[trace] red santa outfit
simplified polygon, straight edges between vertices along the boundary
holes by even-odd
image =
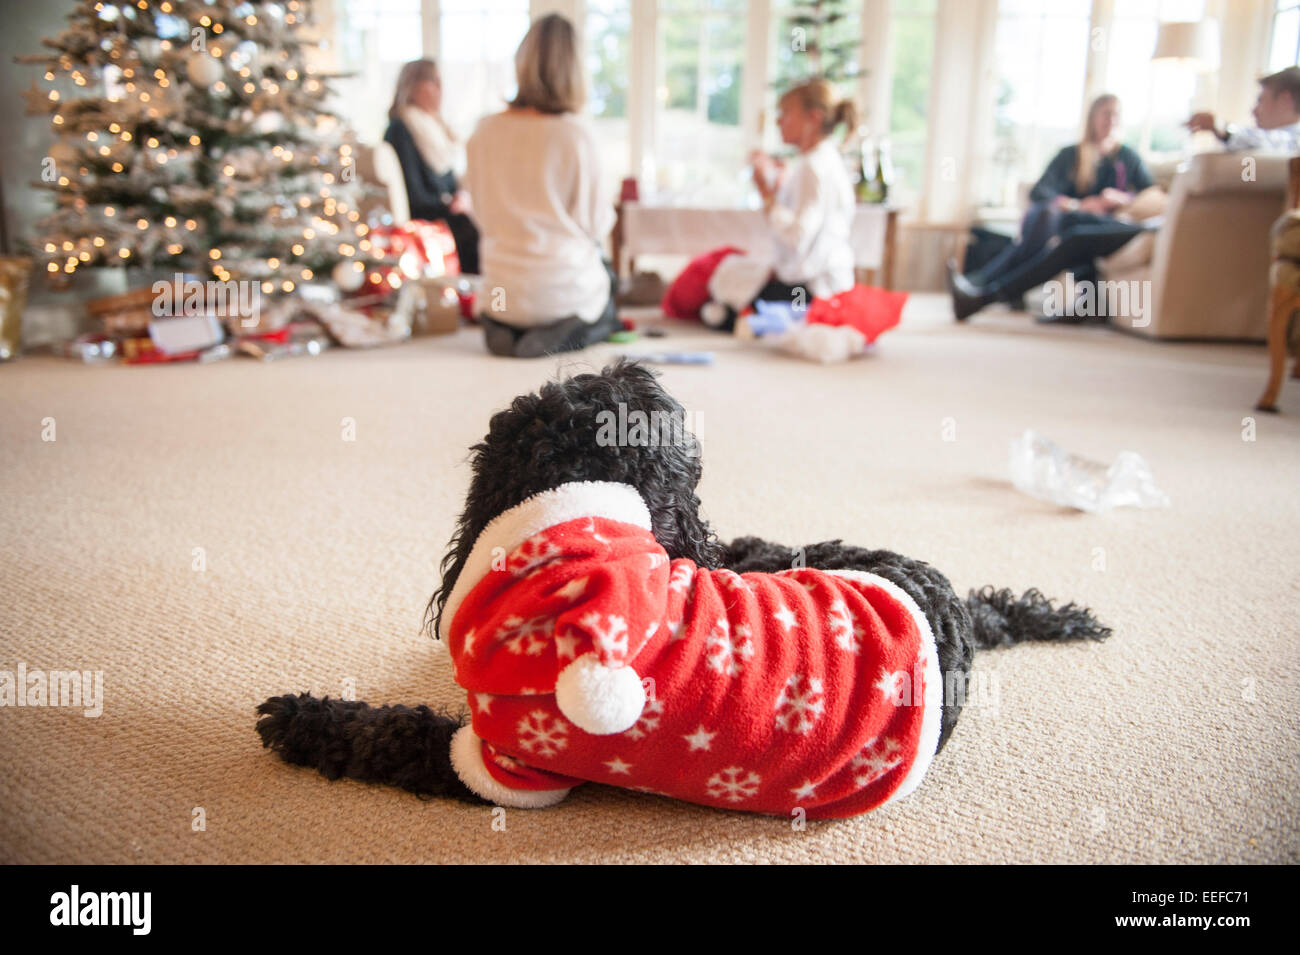
[[[919,784],[938,746],[942,681],[930,624],[911,598],[887,580],[862,572],[794,569],[771,575],[702,569],[686,558],[671,562],[651,533],[649,513],[634,487],[613,483],[575,482],[534,496],[491,521],[475,543],[444,610],[441,635],[451,652],[456,680],[467,690],[473,721],[454,736],[450,758],[468,788],[503,807],[552,806],[582,781],[597,781],[718,807],[786,815],[801,807],[810,819],[853,816],[911,793]]]

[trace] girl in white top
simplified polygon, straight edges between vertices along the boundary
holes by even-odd
[[[842,158],[830,136],[840,123],[852,130],[856,125],[856,110],[851,100],[836,101],[833,89],[825,79],[814,79],[788,90],[779,101],[778,125],[784,143],[797,147],[800,156],[790,169],[771,157],[759,154],[754,157],[754,180],[762,199],[774,246],[774,279],[758,298],[792,298],[794,288],[803,287],[809,296],[821,298],[848,290],[854,285],[853,257],[850,234],[855,202],[852,186]]]
[[[518,95],[504,112],[482,118],[467,145],[467,172],[464,179],[481,233],[480,255],[483,280],[480,309],[490,352],[525,357],[576,349],[604,339],[619,327],[613,308],[614,276],[603,260],[601,246],[616,220],[612,203],[602,201],[596,139],[587,124],[575,115],[585,98],[574,30],[567,18],[553,14],[535,20],[516,53]]]

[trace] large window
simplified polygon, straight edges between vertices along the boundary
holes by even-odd
[[[845,81],[859,74],[862,36],[861,3],[848,0],[818,4],[777,0],[770,5],[774,44],[771,70],[778,88],[784,88],[814,75],[824,75],[839,83],[842,94],[852,94],[852,84]]]
[[[1194,68],[1180,62],[1152,61],[1160,21],[1197,21],[1205,15],[1205,0],[1126,0],[1115,5],[1114,18],[1108,36],[1106,83],[1109,91],[1120,97],[1127,141],[1143,152],[1176,152],[1185,145],[1188,133],[1184,127],[1197,90],[1197,76]]]
[[[1060,147],[1079,139],[1087,55],[1090,35],[1090,0],[1001,0],[995,36],[996,59],[993,149],[985,164],[984,202],[993,207],[1017,207],[1023,183],[1034,182]]]
[[[1276,0],[1269,64],[1269,71],[1274,72],[1300,63],[1300,0]]]
[[[971,203],[1004,208],[1018,206],[1025,185],[1035,180],[1057,150],[1080,136],[1087,95],[1104,91],[1120,96],[1125,141],[1147,154],[1174,153],[1188,143],[1184,123],[1191,108],[1214,108],[1216,84],[1184,62],[1151,60],[1160,23],[1231,17],[1237,0],[1004,0],[979,4],[977,15],[957,0],[576,0],[329,0],[336,32],[335,67],[355,77],[341,81],[342,110],[366,141],[379,138],[399,65],[422,54],[439,58],[444,80],[444,115],[456,131],[467,136],[481,115],[501,109],[514,90],[513,55],[534,11],[557,9],[577,16],[589,93],[587,115],[597,131],[606,194],[616,196],[621,178],[635,175],[649,201],[695,205],[741,205],[754,200],[746,156],[750,146],[781,149],[774,121],[778,92],[810,74],[837,73],[839,95],[858,97],[868,135],[889,147],[895,175],[891,198],[913,211],[950,217]],[[1232,63],[1248,62],[1251,75],[1300,63],[1300,0],[1247,0],[1259,31],[1227,21],[1224,40],[1234,44]],[[978,179],[964,180],[958,197],[927,210],[925,187],[955,160],[957,172],[979,168]],[[940,142],[930,131],[965,122],[974,110],[981,125],[968,139],[948,127],[941,141],[951,156],[930,156]],[[962,63],[937,63],[934,51],[964,44]],[[971,69],[980,70],[989,82],[965,81]]]
[[[589,92],[589,110],[597,135],[600,148],[602,181],[605,194],[612,198],[618,195],[619,184],[624,177],[638,174],[631,167],[630,145],[629,96],[631,70],[631,13],[629,0],[586,0],[587,14],[583,34]]]
[[[443,83],[443,116],[458,135],[466,138],[481,115],[501,110],[515,92],[514,54],[530,23],[528,0],[439,0],[439,34],[441,49],[440,64]]]
[[[656,185],[660,200],[685,204],[741,203],[747,191],[746,159],[740,113],[742,74],[746,37],[746,4],[741,0],[660,0],[658,7],[657,65],[658,79],[655,98],[655,139]]]
[[[922,188],[925,169],[937,4],[936,0],[893,0],[890,19],[892,66],[890,101],[889,146],[895,173],[895,182],[891,192],[891,201],[907,204],[914,202]]]
[[[422,56],[421,0],[335,0],[336,63],[340,71],[351,75],[334,83],[338,96],[338,108],[357,132],[362,141],[372,143],[381,139],[387,124],[387,110],[392,98],[398,73],[404,63]]]

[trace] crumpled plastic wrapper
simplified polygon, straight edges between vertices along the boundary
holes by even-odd
[[[1170,498],[1156,484],[1150,467],[1140,455],[1130,451],[1121,452],[1110,465],[1068,453],[1055,443],[1031,430],[1026,430],[1021,437],[1011,442],[1009,461],[1012,482],[1016,488],[1036,498],[1091,513],[1102,513],[1117,507],[1162,508],[1171,506]]]

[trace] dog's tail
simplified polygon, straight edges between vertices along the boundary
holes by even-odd
[[[998,589],[988,586],[977,591],[971,590],[965,602],[973,623],[972,638],[976,647],[985,649],[1031,641],[1050,641],[1103,640],[1111,634],[1111,628],[1100,623],[1088,608],[1069,603],[1055,608],[1051,600],[1036,589],[1030,589],[1018,598],[1011,589]]]
[[[328,779],[350,778],[400,787],[423,797],[448,797],[480,805],[486,804],[460,781],[450,762],[450,740],[465,718],[434,711],[426,706],[371,706],[366,703],[301,695],[272,697],[256,707],[260,718],[256,726],[263,743],[288,763],[315,768]]]

